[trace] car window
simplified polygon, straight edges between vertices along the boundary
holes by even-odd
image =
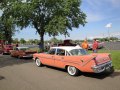
[[[54,55],[56,53],[56,49],[50,49],[48,52],[48,54]]]
[[[30,48],[21,48],[19,49],[25,51],[29,49]]]
[[[82,55],[87,55],[88,54],[86,50],[82,49],[74,49],[70,51],[71,55],[75,56],[73,55],[77,56]]]
[[[65,56],[65,50],[61,49],[57,49],[57,55]]]
[[[69,54],[66,50],[66,56],[70,56],[70,52]]]

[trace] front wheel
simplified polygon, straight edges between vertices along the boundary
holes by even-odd
[[[72,76],[74,76],[78,75],[79,71],[76,67],[72,66],[68,66],[67,69],[68,74]]]
[[[43,66],[42,65],[41,61],[37,58],[35,61],[36,65],[39,67]]]

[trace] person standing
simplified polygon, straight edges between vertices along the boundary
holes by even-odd
[[[19,46],[17,42],[16,45],[17,48]]]
[[[81,44],[81,46],[83,49],[88,50],[89,45],[88,44],[87,40],[83,40],[85,41]]]
[[[97,53],[98,51],[98,41],[97,43],[96,39],[94,39],[92,48],[93,52],[93,53]]]

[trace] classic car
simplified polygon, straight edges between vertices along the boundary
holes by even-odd
[[[104,47],[105,43],[103,42],[97,41],[98,43],[98,49],[100,49]],[[88,43],[89,49],[88,47],[89,50],[92,49],[93,45],[93,43],[91,42]]]
[[[62,42],[64,43],[59,43],[58,46],[75,46],[77,45],[73,43],[71,39],[67,39]]]
[[[33,54],[33,61],[34,59],[37,66],[47,65],[59,68],[66,69],[69,75],[73,76],[78,75],[79,71],[82,72],[98,73],[107,72],[113,72],[114,69],[112,65],[111,57],[109,53],[98,53],[88,54],[85,50],[80,47],[68,46],[62,46],[58,47],[51,47],[49,51],[45,53],[37,53]]]
[[[29,57],[33,57],[33,54],[37,52],[37,51],[30,50],[30,48],[26,47],[15,47],[17,48],[13,48],[15,49],[10,51],[12,53],[10,54],[11,56],[12,57],[25,58]]]
[[[3,45],[2,53],[3,55],[6,54],[10,54],[10,50],[13,50],[13,46],[11,45]]]

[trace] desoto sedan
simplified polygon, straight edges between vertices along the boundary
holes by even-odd
[[[36,65],[40,67],[40,66],[45,65],[47,65],[60,68],[66,69],[69,75],[73,76],[78,75],[79,71],[82,72],[98,73],[107,72],[112,72],[114,70],[112,64],[111,57],[110,53],[98,53],[88,54],[85,50],[80,47],[68,46],[63,46],[59,47],[54,47],[50,48],[50,50],[48,52],[44,53],[37,53],[33,54],[33,60],[35,60]]]

